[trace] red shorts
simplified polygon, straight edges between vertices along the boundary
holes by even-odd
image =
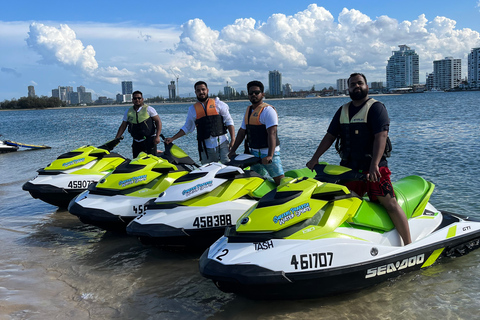
[[[381,177],[379,181],[375,182],[367,181],[353,181],[345,183],[345,186],[350,190],[355,192],[362,198],[366,192],[367,193],[371,201],[377,201],[377,195],[382,197],[388,194],[392,197],[395,197],[395,195],[392,184],[390,178],[391,172],[388,167],[380,167],[379,169]]]

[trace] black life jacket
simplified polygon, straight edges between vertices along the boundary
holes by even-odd
[[[336,148],[342,160],[340,164],[356,170],[367,170],[369,169],[373,154],[374,135],[370,130],[367,124],[368,114],[371,107],[377,101],[373,99],[369,99],[359,111],[350,119],[349,112],[350,102],[343,105],[340,116],[340,127],[341,129],[340,136],[336,143]],[[386,158],[390,156],[392,146],[388,136],[385,149],[379,164],[379,167],[388,165]]]
[[[147,105],[143,105],[141,110],[138,113],[133,106],[128,110],[127,117],[128,130],[132,136],[136,140],[142,140],[146,138],[155,134],[156,130],[155,123],[148,113],[147,109],[148,107]]]

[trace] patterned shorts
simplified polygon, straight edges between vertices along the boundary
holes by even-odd
[[[251,167],[252,170],[258,173],[263,176],[267,176],[267,173],[273,178],[283,175],[284,173],[280,157],[280,152],[276,151],[275,152],[271,163],[266,165],[260,164],[256,164]],[[263,154],[258,151],[254,150],[251,150],[251,154],[254,156],[262,158],[266,157],[269,154]]]
[[[379,169],[381,176],[380,181],[375,182],[367,181],[353,181],[345,183],[345,186],[350,190],[356,192],[361,198],[366,193],[367,193],[371,201],[378,201],[377,196],[385,197],[388,193],[391,197],[395,197],[395,195],[392,184],[390,178],[391,172],[388,167],[380,167]]]

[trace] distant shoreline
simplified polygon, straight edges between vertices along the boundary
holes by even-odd
[[[35,109],[36,108],[18,109],[0,109],[0,111],[16,111],[23,110],[21,111],[36,110],[59,110],[63,109],[84,108],[89,108],[112,107],[130,107],[132,104],[113,104],[111,105],[100,105],[78,106],[71,106],[51,108]],[[349,96],[326,96],[324,97],[309,97],[303,98],[293,97],[283,98],[279,98],[263,99],[266,101],[293,100],[302,100],[306,99],[310,100],[314,99],[337,98],[345,98]],[[167,103],[162,103],[148,104],[151,105],[176,104],[192,104],[192,102],[169,102]],[[221,100],[226,103],[233,102],[244,102],[248,103],[250,101],[246,99],[239,100]],[[402,94],[372,94],[369,96],[393,96],[400,95]]]

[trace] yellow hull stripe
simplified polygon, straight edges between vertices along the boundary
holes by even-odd
[[[438,258],[445,248],[443,248],[435,250],[425,262],[422,266],[421,268],[428,267],[432,265]]]
[[[421,268],[427,267],[433,264],[438,258],[445,248],[443,248],[435,250],[425,262],[422,266]],[[450,227],[447,233],[446,239],[456,236],[456,229],[457,225]]]

